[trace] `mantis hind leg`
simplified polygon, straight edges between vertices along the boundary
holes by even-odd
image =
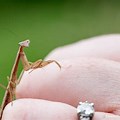
[[[31,69],[33,69],[28,73],[30,73],[35,69],[44,67],[49,64],[54,62],[55,63],[57,64],[60,69],[61,69],[61,66],[57,61],[53,60],[44,61],[40,59],[41,60],[39,60],[35,62],[31,65]]]
[[[41,67],[43,67],[49,64],[55,62],[53,63],[57,63],[55,64],[58,65],[58,66],[61,70],[61,66],[57,61],[53,60],[49,60],[47,61],[43,61],[41,65]]]

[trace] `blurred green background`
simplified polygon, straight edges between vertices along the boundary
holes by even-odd
[[[18,0],[4,0],[0,2],[0,55],[1,53],[0,62],[0,83],[7,85],[7,81],[6,77],[11,74],[10,73],[18,48],[18,42],[26,39],[30,39],[31,41],[30,47],[26,51],[28,57],[30,61],[34,61],[44,57],[53,49],[58,46],[60,46],[74,42],[84,38],[86,38],[98,35],[110,33],[120,33],[120,0],[46,0]],[[0,101],[1,101],[5,90],[0,87]],[[20,68],[19,72],[21,70],[21,66]]]

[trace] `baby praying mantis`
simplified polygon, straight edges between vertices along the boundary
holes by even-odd
[[[3,111],[6,105],[14,100],[15,96],[16,85],[19,83],[17,76],[18,66],[20,59],[22,62],[22,63],[24,71],[27,71],[31,69],[32,70],[31,72],[35,69],[44,67],[49,64],[54,62],[55,63],[57,64],[59,68],[61,68],[60,64],[57,61],[53,60],[44,61],[42,60],[37,60],[36,62],[32,63],[30,63],[27,59],[25,52],[24,54],[24,49],[25,47],[29,47],[29,45],[30,41],[28,40],[24,40],[26,41],[23,41],[19,43],[19,47],[16,57],[11,73],[10,77],[7,79],[9,80],[7,88],[0,84],[0,86],[4,88],[5,90],[6,88],[6,90],[3,100],[0,111],[0,120],[2,119],[2,117]]]
[[[21,57],[20,53],[22,52],[24,47],[28,47],[29,45],[29,40],[24,41],[24,44],[23,45],[19,45],[21,46],[19,47],[17,55],[13,66],[9,80],[8,87],[7,85],[6,91],[4,95],[4,96],[1,107],[0,112],[0,120],[2,119],[2,117],[3,111],[5,107],[8,103],[12,102],[15,96],[15,91],[17,80],[17,75],[18,65]]]

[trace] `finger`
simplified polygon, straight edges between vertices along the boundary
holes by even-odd
[[[120,63],[118,62],[103,59],[87,58],[79,58],[75,59],[68,60],[59,62],[62,66],[61,71],[55,63],[47,65],[46,67],[33,70],[33,72],[29,73],[29,71],[24,73],[20,83],[17,87],[17,98],[27,98],[25,97],[45,99],[53,101],[58,101],[66,103],[72,105],[76,107],[79,101],[85,101],[87,100],[91,102],[94,102],[96,106],[95,107],[97,111],[108,112],[112,112],[117,111],[120,107],[120,93],[119,95],[120,87],[120,74],[119,76],[120,70]],[[116,113],[120,115],[120,112]]]
[[[73,44],[62,47],[60,47],[52,51],[46,58],[47,59],[51,59],[60,60],[73,58],[78,57],[91,57],[104,58],[113,60],[118,61],[120,61],[120,34],[113,34],[109,35],[104,35],[96,37],[91,38],[78,42],[77,42]]]
[[[2,120],[77,120],[76,110],[77,109],[69,105],[61,103],[56,102],[52,102],[43,100],[33,99],[22,99],[14,101],[12,106],[11,107],[11,103],[7,105],[3,113],[3,115]]]
[[[31,99],[21,99],[13,102],[13,106],[11,106],[11,103],[6,106],[4,111],[3,114],[2,120],[78,120],[77,116],[77,112],[76,108],[73,107],[69,105],[61,103],[56,102],[52,102],[43,100]],[[120,120],[120,116],[115,115],[108,113],[96,112],[93,118],[93,120]]]
[[[96,112],[93,118],[93,120],[120,120],[120,116],[111,114],[109,113],[100,112]]]

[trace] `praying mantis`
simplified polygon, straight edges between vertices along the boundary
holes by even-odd
[[[22,62],[23,67],[23,71],[22,73],[23,75],[24,71],[32,70],[29,72],[31,72],[35,69],[44,67],[51,63],[53,63],[53,62],[57,64],[60,69],[61,67],[61,66],[57,61],[53,60],[44,61],[40,59],[33,63],[30,63],[27,58],[25,52],[24,54],[24,49],[25,47],[29,47],[30,41],[28,40],[24,40],[26,41],[19,42],[19,47],[16,57],[11,73],[10,77],[7,79],[9,80],[7,88],[0,84],[0,86],[4,88],[5,90],[6,88],[6,92],[5,92],[3,100],[0,111],[0,120],[2,119],[2,117],[3,111],[6,105],[14,100],[15,96],[16,85],[21,81],[18,81],[17,74],[19,61],[21,60]]]

